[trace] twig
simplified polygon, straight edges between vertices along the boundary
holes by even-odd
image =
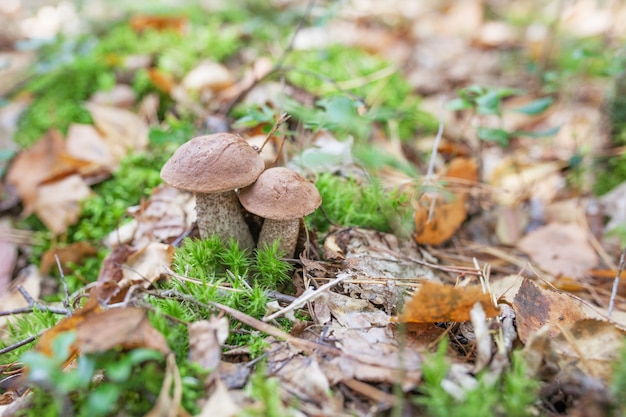
[[[70,309],[69,297],[69,293],[66,279],[61,265],[60,260],[57,254],[54,254],[55,258],[63,286],[64,290],[64,299],[63,304],[65,308],[69,311]]]
[[[308,352],[318,351],[322,351],[329,354],[338,355],[342,352],[339,349],[304,339],[299,338],[283,331],[276,327],[248,315],[233,308],[214,302],[204,303],[200,302],[193,297],[171,290],[160,292],[159,296],[163,297],[178,298],[192,303],[210,310],[212,307],[221,311],[229,315],[233,318],[257,330],[285,341],[296,347]]]
[[[34,310],[45,311],[55,314],[59,314],[68,315],[70,309],[61,309],[52,307],[48,307],[43,305],[35,300],[34,301],[33,297],[21,286],[16,287],[24,299],[28,302],[28,307],[24,307],[11,310],[4,311],[0,311],[0,316],[8,316],[13,315],[30,313],[34,311]]]
[[[607,315],[610,320],[613,311],[619,285],[619,283],[622,271],[624,268],[626,253],[626,245],[621,254],[617,274],[615,278],[613,283],[610,301]]]
[[[431,155],[427,172],[425,180],[425,183],[428,183],[433,175],[436,156],[438,152],[439,145],[443,134],[444,124],[444,112],[443,99],[442,102],[442,106],[441,111],[439,115],[439,123],[438,130]]]
[[[349,276],[345,274],[321,286],[317,290],[307,293],[305,292],[302,296],[293,301],[290,305],[274,313],[269,316],[263,318],[263,322],[268,322],[293,310],[299,308],[307,302],[312,300],[322,294],[326,290],[336,285],[347,278]]]
[[[285,113],[282,113],[279,118],[272,127],[271,129],[267,135],[265,140],[262,145],[257,152],[261,153],[266,144],[268,143],[271,138],[282,124],[288,120],[291,116]],[[284,143],[284,138],[283,141]],[[282,149],[282,144],[281,147]]]
[[[31,336],[16,343],[1,349],[0,350],[0,355],[10,352],[27,344],[31,343],[37,339],[44,332],[40,333],[36,336]]]

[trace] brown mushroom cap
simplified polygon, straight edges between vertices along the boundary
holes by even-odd
[[[229,133],[220,133],[196,137],[179,147],[163,167],[160,174],[163,181],[176,188],[197,193],[214,193],[227,191],[247,186],[255,181],[264,168],[264,162],[261,156],[244,140],[239,136]]]
[[[241,204],[250,212],[267,219],[278,220],[297,219],[311,213],[321,204],[321,197],[316,187],[293,170],[282,167],[276,167],[265,170],[252,185],[240,190],[239,197]]]

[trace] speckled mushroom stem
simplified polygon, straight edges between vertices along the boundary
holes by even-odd
[[[242,207],[234,190],[225,192],[208,194],[200,193],[196,193],[196,200],[197,222],[201,238],[206,239],[210,238],[214,234],[219,236],[222,241],[227,242],[232,237],[238,242],[241,249],[246,249],[253,250],[255,245],[254,241],[247,224],[244,219],[242,212]]]
[[[271,246],[275,240],[278,242],[278,250],[286,255],[283,255],[288,258],[293,258],[296,248],[299,231],[299,225],[300,221],[297,217],[296,219],[281,220],[265,219],[259,236],[258,248],[262,248],[266,245]]]

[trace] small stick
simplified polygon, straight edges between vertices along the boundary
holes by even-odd
[[[307,302],[317,297],[322,294],[322,292],[336,285],[340,282],[346,279],[349,275],[345,274],[321,286],[316,290],[303,295],[295,300],[288,306],[274,313],[269,316],[263,318],[263,322],[268,322],[293,310],[299,308]]]
[[[63,285],[64,291],[64,299],[63,304],[67,311],[70,311],[69,294],[67,283],[60,261],[60,260],[57,254],[54,254],[56,262]]]
[[[20,347],[33,342],[34,341],[42,334],[40,333],[39,335],[35,336],[30,336],[27,338],[14,344],[1,349],[0,350],[0,355],[10,352]]]
[[[619,283],[622,271],[624,268],[626,253],[626,245],[621,254],[617,274],[615,278],[613,283],[611,297],[607,315],[610,320],[614,307],[615,301],[617,294]]]

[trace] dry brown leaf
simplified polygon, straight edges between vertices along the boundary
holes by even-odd
[[[169,245],[156,242],[151,242],[128,256],[123,269],[123,278],[118,285],[122,288],[130,287],[132,285],[140,285],[147,288],[158,279],[165,270],[164,268],[170,266],[174,255],[174,248]]]
[[[0,308],[4,311],[8,311],[20,308],[28,307],[28,302],[17,289],[19,286],[23,287],[26,291],[33,299],[37,300],[40,294],[42,277],[35,266],[31,265],[21,270],[19,275],[10,283],[4,294],[0,295]],[[3,329],[8,321],[14,320],[16,316],[2,316],[0,319],[0,329]]]
[[[569,326],[562,328],[561,332],[552,340],[554,350],[559,356],[559,361],[564,364],[575,361],[580,369],[586,374],[596,378],[602,379],[605,383],[609,383],[613,375],[614,365],[619,358],[619,353],[623,346],[624,334],[609,322],[589,319],[578,321]]]
[[[129,350],[137,348],[145,348],[157,350],[165,355],[169,353],[170,349],[163,335],[151,326],[146,311],[138,308],[127,307],[110,309],[95,313],[78,322],[76,328],[77,332],[76,347],[84,353],[92,353],[105,351],[114,348]]]
[[[415,241],[421,244],[439,245],[451,238],[468,216],[465,206],[467,199],[467,192],[462,188],[455,190],[451,190],[447,193],[426,193],[419,199],[414,218],[416,227]],[[475,182],[478,178],[478,169],[476,164],[472,159],[457,157],[450,162],[446,177],[455,180],[463,180],[463,182]],[[434,200],[434,205],[431,216],[431,209]]]
[[[182,87],[188,90],[199,92],[206,90],[210,90],[216,92],[231,87],[234,83],[234,79],[228,68],[217,62],[209,60],[204,60],[186,74],[181,83]]]
[[[5,219],[0,219],[0,301],[8,292],[8,287],[13,275],[13,272],[17,259],[18,252],[16,243],[12,242],[7,238],[5,238],[5,233],[12,229],[10,222]]]
[[[214,391],[204,405],[198,417],[236,417],[240,412],[240,408],[231,397],[225,384],[220,379],[216,379],[216,386]]]
[[[33,213],[37,204],[38,194],[38,188],[41,183],[50,176],[51,170],[60,154],[64,151],[65,143],[61,135],[58,131],[52,130],[39,140],[32,146],[28,149],[21,152],[14,160],[7,173],[6,179],[9,184],[15,187],[23,203],[23,215],[27,216]]]
[[[504,159],[491,173],[489,177],[492,185],[497,188],[498,192],[494,194],[494,199],[503,205],[515,205],[524,200],[530,195],[546,202],[551,202],[557,191],[562,181],[562,176],[560,172],[564,165],[559,162],[550,162],[526,166],[521,166],[511,159]]]
[[[136,225],[131,243],[135,246],[140,247],[154,241],[165,243],[171,243],[182,235],[186,230],[190,230],[196,217],[195,202],[193,194],[182,191],[166,185],[161,185],[153,190],[149,200],[136,207],[132,207],[127,210],[136,219]],[[115,242],[117,233],[113,232],[109,241]]]
[[[149,78],[152,83],[158,89],[170,95],[175,88],[176,87],[176,83],[172,75],[161,70],[157,68],[149,68],[148,71]]]
[[[149,29],[163,31],[172,30],[181,33],[183,33],[187,24],[188,19],[186,17],[163,15],[135,15],[137,16],[132,16],[129,22],[131,27],[137,32],[140,32]]]
[[[67,154],[82,160],[91,162],[94,167],[90,168],[94,171],[104,168],[110,172],[116,167],[116,162],[113,158],[107,143],[97,129],[92,125],[76,124],[72,124],[69,128],[66,139],[66,144]]]
[[[137,308],[121,308],[102,310],[96,296],[91,296],[87,303],[82,308],[78,309],[70,316],[61,320],[57,324],[42,335],[37,344],[37,350],[48,356],[52,355],[52,341],[61,334],[70,331],[75,331],[77,336],[75,341],[71,346],[68,358],[81,351],[85,353],[92,353],[105,351],[113,348],[132,349],[141,347],[158,350],[165,355],[170,351],[164,336],[151,326],[145,311]]]
[[[574,278],[581,278],[590,269],[594,268],[598,263],[598,258],[594,250],[588,242],[588,231],[575,224],[567,224],[553,223],[537,229],[529,233],[518,242],[518,248],[528,255],[539,267],[547,272],[556,276],[564,275]]]
[[[79,218],[81,209],[81,202],[91,195],[91,191],[82,178],[78,175],[71,175],[59,181],[39,186],[34,208],[36,213],[41,220],[52,233],[56,235],[60,235],[66,231],[68,226],[77,222]]]
[[[587,318],[586,314],[582,311],[581,303],[565,293],[560,293],[550,289],[545,289],[534,284],[528,279],[524,279],[513,301],[513,305],[516,315],[516,323],[519,337],[522,342],[526,343],[530,336],[545,325],[550,325],[549,331],[552,336],[556,336],[560,331],[559,327],[568,326],[580,320]]]
[[[113,160],[116,164],[131,151],[140,152],[144,150],[148,143],[148,127],[145,121],[135,114],[127,110],[90,103],[85,104],[90,112],[96,127],[102,134],[110,151]]]
[[[229,323],[227,318],[223,317],[219,318],[212,318],[209,320],[201,320],[188,324],[189,346],[189,360],[198,364],[203,368],[207,370],[215,370],[219,365],[222,353],[221,349],[229,334]]]
[[[135,252],[135,249],[128,245],[118,245],[112,252],[108,254],[104,260],[97,279],[97,284],[95,290],[96,297],[101,303],[105,304],[122,300],[126,293],[120,288],[119,284],[122,280],[124,276],[123,271],[123,265],[131,254]]]
[[[57,247],[51,248],[45,251],[41,259],[40,272],[45,275],[50,273],[51,268],[56,268],[57,263],[55,256],[58,258],[64,272],[67,272],[71,266],[68,264],[77,264],[81,262],[84,257],[97,255],[98,250],[86,241],[80,241],[61,247]]]
[[[454,287],[427,281],[424,281],[418,291],[406,302],[400,317],[392,317],[392,321],[406,323],[464,322],[470,320],[470,312],[475,303],[479,302],[483,307],[487,318],[498,316],[499,311],[492,301],[490,294],[483,292],[481,286],[463,287]]]

